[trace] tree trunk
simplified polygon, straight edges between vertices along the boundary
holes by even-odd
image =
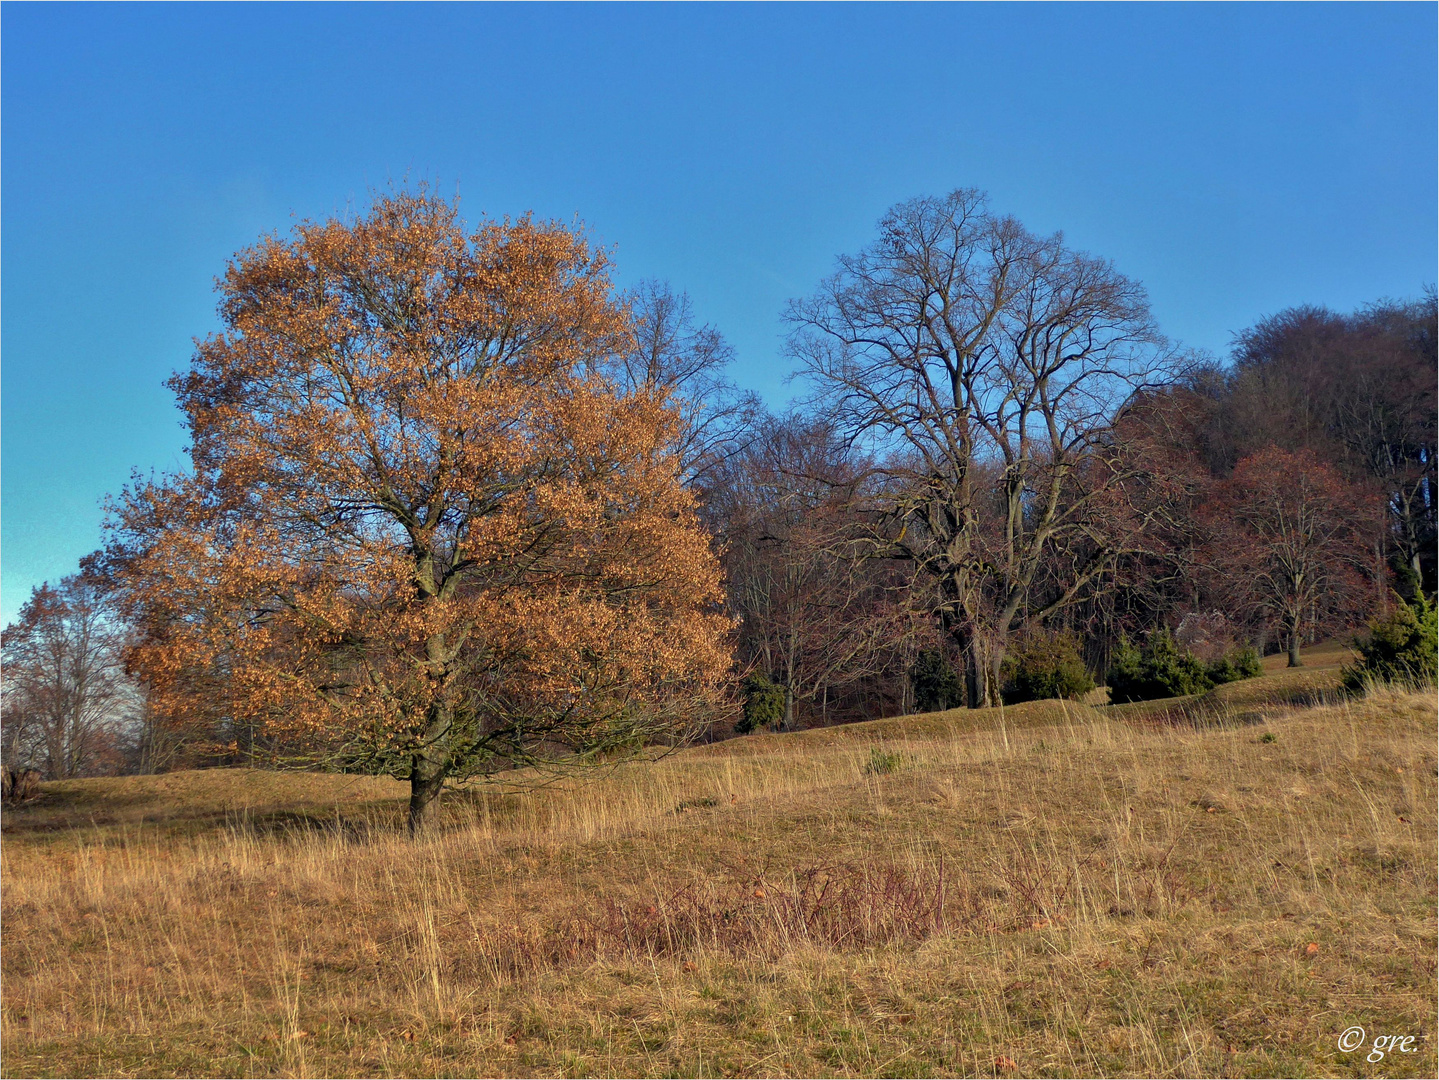
[[[453,718],[452,710],[445,704],[431,704],[421,747],[413,754],[410,779],[411,787],[408,824],[411,834],[419,833],[433,817],[433,807],[437,804],[448,770],[448,739]]]
[[[1295,668],[1302,666],[1299,653],[1300,649],[1301,639],[1298,621],[1296,620],[1289,626],[1288,649],[1288,667]]]
[[[964,655],[967,707],[973,709],[982,708],[988,706],[988,682],[986,677],[985,666],[976,636],[971,634],[966,645]]]
[[[981,640],[972,621],[962,609],[958,612],[951,610],[945,612],[941,619],[941,626],[955,644],[963,669],[966,708],[986,708],[990,703],[990,681]]]
[[[442,769],[418,755],[414,758],[410,777],[411,789],[409,804],[408,827],[412,834],[419,834],[432,821],[434,808],[438,804],[439,796],[444,784],[445,773]]]

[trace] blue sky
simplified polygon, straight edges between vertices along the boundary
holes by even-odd
[[[461,195],[464,214],[580,217],[614,251],[621,285],[656,276],[684,289],[737,349],[736,379],[781,406],[788,395],[779,314],[786,299],[810,292],[840,254],[865,245],[885,208],[909,196],[977,186],[1036,231],[1058,231],[1147,285],[1162,328],[1186,344],[1224,354],[1234,332],[1287,305],[1316,302],[1344,310],[1383,296],[1414,296],[1436,276],[1436,5],[1428,4],[877,6],[46,5],[10,3],[0,8],[0,256],[3,260],[0,396],[0,618],[11,620],[35,583],[67,574],[100,541],[101,501],[136,469],[180,467],[185,436],[162,380],[188,362],[192,339],[217,329],[212,284],[232,253],[264,233],[361,204],[375,187],[422,178]]]

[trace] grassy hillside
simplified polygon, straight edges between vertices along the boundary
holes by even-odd
[[[6,812],[0,870],[3,937],[0,1068],[4,1075],[1432,1075],[1435,1070],[1436,715],[1432,695],[1384,695],[1353,703],[1305,705],[1334,680],[1313,672],[1282,673],[1150,710],[1043,703],[984,713],[939,713],[821,731],[740,739],[524,794],[481,789],[449,795],[445,828],[416,843],[399,833],[404,785],[376,779],[228,771],[47,785],[40,803]],[[1371,1064],[1335,1045],[1340,1032],[1356,1023],[1372,1035],[1416,1035],[1416,1051]]]

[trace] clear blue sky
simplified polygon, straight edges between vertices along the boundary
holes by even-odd
[[[1312,302],[1346,310],[1376,297],[1417,295],[1436,275],[1436,16],[1435,4],[798,6],[4,5],[0,12],[3,292],[1,617],[11,619],[35,582],[64,575],[99,542],[100,501],[134,469],[180,467],[185,436],[162,380],[187,362],[193,339],[217,328],[212,287],[228,256],[263,233],[364,202],[369,190],[410,176],[460,192],[466,214],[580,216],[616,254],[621,284],[658,276],[684,289],[737,348],[737,380],[784,404],[781,305],[813,289],[838,255],[865,244],[885,207],[913,195],[977,186],[1035,230],[1064,230],[1072,244],[1105,256],[1148,286],[1161,326],[1181,342],[1225,354],[1232,333],[1285,306]]]

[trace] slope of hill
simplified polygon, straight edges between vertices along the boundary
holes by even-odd
[[[1327,705],[1295,704],[1325,687],[1296,672],[1147,711],[1044,703],[985,714],[945,713],[717,744],[525,793],[480,789],[453,794],[445,828],[415,843],[398,831],[403,786],[387,780],[224,772],[47,785],[44,799],[4,816],[1,1040],[4,1075],[702,1075],[1330,1075],[1434,1073],[1436,715],[1432,694],[1387,694]],[[1353,1024],[1373,1035],[1415,1035],[1414,1050],[1371,1065],[1336,1041]]]

